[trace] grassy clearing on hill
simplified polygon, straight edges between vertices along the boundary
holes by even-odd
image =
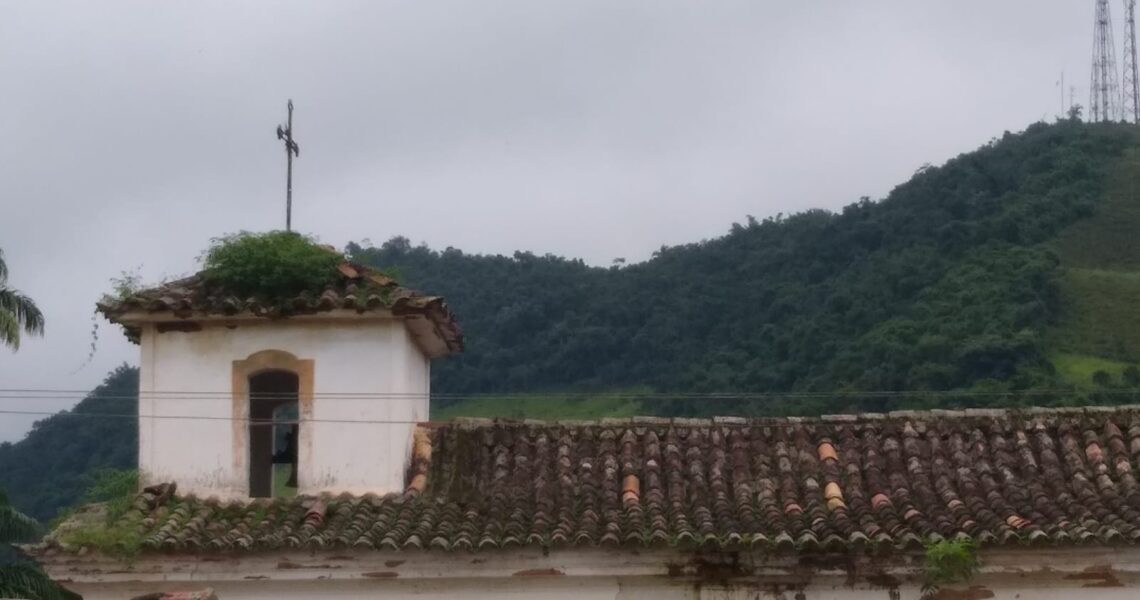
[[[1062,320],[1051,334],[1051,345],[1056,352],[1077,355],[1082,355],[1132,363],[1140,362],[1140,272],[1128,272],[1069,268],[1064,270],[1061,280]]]
[[[1063,265],[1061,281],[1062,319],[1049,335],[1054,365],[1066,380],[1081,386],[1089,386],[1092,372],[1100,369],[1118,376],[1122,365],[1140,361],[1140,190],[1140,147],[1127,151],[1112,170],[1104,196],[1097,204],[1095,214],[1069,227],[1057,238],[1056,249]]]
[[[1062,259],[1063,267],[1133,272],[1140,271],[1140,189],[1140,148],[1131,148],[1120,158],[1109,176],[1105,193],[1097,204],[1093,215],[1070,226],[1059,235],[1055,246]]]
[[[435,421],[449,420],[459,417],[556,420],[561,419],[596,419],[602,417],[627,417],[645,414],[640,402],[630,397],[631,392],[611,393],[593,394],[531,394],[491,395],[470,398],[448,406],[432,409],[431,418]]]
[[[1099,370],[1109,374],[1113,381],[1120,382],[1124,369],[1130,366],[1130,363],[1110,360],[1087,355],[1057,353],[1050,357],[1058,372],[1065,380],[1083,389],[1094,389],[1098,387],[1093,380],[1093,374]]]

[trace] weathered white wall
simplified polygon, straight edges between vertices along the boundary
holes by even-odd
[[[414,423],[428,419],[429,363],[399,320],[307,321],[291,320],[242,322],[237,327],[206,323],[201,331],[157,333],[153,325],[144,327],[141,340],[140,397],[140,473],[144,484],[175,481],[180,493],[235,498],[248,497],[248,473],[235,467],[235,453],[248,453],[247,445],[235,443],[232,386],[233,362],[265,350],[280,350],[314,362],[314,392],[312,422],[301,424],[300,438],[299,491],[303,493],[333,492],[384,493],[402,490]],[[359,424],[346,421],[396,421],[388,424]],[[374,396],[332,397],[328,394],[369,394]]]
[[[452,600],[458,598],[474,600],[512,598],[542,600],[698,600],[700,596],[693,586],[664,586],[660,584],[612,579],[557,582],[538,580],[527,581],[513,580],[479,581],[458,579],[444,582],[355,581],[351,582],[269,582],[257,581],[225,583],[213,587],[220,600],[278,600],[286,598],[307,599],[329,598],[341,600],[388,598],[413,598],[417,600]],[[159,591],[175,591],[199,589],[205,586],[183,586],[127,585],[89,587],[74,585],[67,586],[82,595],[85,600],[121,600]]]
[[[297,551],[233,556],[208,560],[193,556],[149,556],[127,565],[94,556],[57,555],[41,561],[49,574],[90,600],[129,598],[146,593],[213,588],[221,600],[287,598],[403,598],[428,599],[461,597],[479,600],[510,597],[556,600],[628,599],[749,600],[764,598],[788,600],[917,600],[921,597],[922,554],[889,558],[858,555],[825,562],[831,566],[812,568],[795,557],[774,557],[759,553],[704,553],[673,549],[632,551],[591,549],[563,550],[518,549],[513,551],[466,553],[352,551],[305,552]],[[968,583],[948,587],[934,600],[1010,600],[1086,598],[1090,600],[1136,598],[1140,580],[1140,549],[1080,547],[1063,549],[1033,548],[981,553],[982,571]]]
[[[264,600],[330,598],[353,600],[381,598],[428,600],[460,598],[467,600],[494,600],[502,598],[531,598],[540,600],[921,600],[921,586],[911,583],[892,588],[876,587],[865,584],[850,585],[840,577],[821,577],[801,587],[761,581],[736,583],[725,585],[671,580],[667,577],[641,578],[606,577],[592,578],[542,577],[538,578],[458,579],[407,581],[377,579],[277,581],[262,580],[211,582],[191,584],[68,584],[69,588],[79,593],[87,600],[120,600],[158,591],[185,591],[212,587],[220,600]],[[1115,587],[1083,587],[1081,582],[1049,581],[1041,582],[1025,577],[1020,584],[980,577],[968,585],[952,586],[932,598],[944,600],[1069,600],[1076,598],[1091,600],[1121,600],[1138,598],[1138,592],[1134,584]]]

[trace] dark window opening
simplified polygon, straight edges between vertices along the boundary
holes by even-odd
[[[297,454],[299,430],[298,423],[298,376],[290,371],[270,370],[249,377],[249,416],[249,488],[251,497],[278,497],[295,495],[297,486]]]

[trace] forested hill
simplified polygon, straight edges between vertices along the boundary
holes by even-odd
[[[467,332],[467,352],[433,364],[434,393],[526,392],[530,395],[433,403],[433,419],[454,415],[592,417],[639,413],[812,413],[969,403],[1135,401],[1134,397],[1102,390],[1140,387],[1140,309],[1140,200],[1140,131],[1134,126],[1065,121],[1003,136],[940,167],[923,169],[880,201],[862,200],[837,212],[815,211],[735,225],[721,238],[661,250],[645,263],[609,268],[590,267],[579,261],[520,252],[512,257],[473,255],[454,249],[435,251],[398,237],[377,248],[348,245],[354,258],[394,272],[408,285],[446,296]],[[116,372],[71,414],[46,418],[20,443],[0,445],[0,482],[17,506],[42,519],[75,501],[93,468],[133,466],[138,429],[132,419],[98,417],[90,413],[133,413],[137,373],[126,367]],[[597,392],[786,392],[795,396],[734,403],[614,399]],[[882,397],[859,392],[967,390],[971,396],[904,395],[878,405]],[[994,390],[1047,389],[1066,393],[1013,398],[991,395]],[[553,392],[577,391],[571,400],[550,399]]]
[[[433,367],[435,391],[456,392],[587,389],[643,386],[665,391],[920,390],[1054,386],[1063,380],[1054,363],[1069,369],[1098,359],[1119,370],[1140,356],[1139,339],[1083,340],[1081,332],[1056,333],[1066,325],[1067,310],[1095,324],[1100,306],[1078,306],[1081,294],[1067,293],[1067,254],[1081,259],[1085,269],[1136,267],[1140,262],[1140,208],[1130,194],[1112,194],[1115,186],[1132,186],[1132,162],[1126,159],[1138,138],[1134,126],[1065,121],[1005,135],[940,167],[924,168],[881,201],[861,200],[835,213],[820,210],[734,225],[725,237],[661,250],[643,264],[595,269],[575,260],[518,252],[513,257],[472,255],[453,249],[434,251],[398,237],[377,248],[350,245],[349,252],[359,260],[398,272],[407,284],[447,297],[468,333],[468,351]],[[1099,325],[1106,335],[1121,337],[1116,322]],[[1106,226],[1120,231],[1110,239],[1098,239]],[[1119,287],[1120,281],[1101,281],[1101,287]],[[1077,223],[1090,231],[1069,235]],[[1119,245],[1110,251],[1096,248],[1098,243]]]

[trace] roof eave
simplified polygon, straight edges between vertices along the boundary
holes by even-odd
[[[438,358],[462,352],[463,348],[462,332],[453,320],[434,313],[422,314],[418,313],[394,314],[391,309],[379,308],[363,311],[352,309],[339,309],[277,317],[260,315],[247,311],[230,315],[220,314],[196,314],[188,316],[179,315],[171,311],[151,311],[139,310],[111,313],[101,311],[108,320],[125,328],[129,339],[136,342],[145,324],[193,323],[216,324],[220,325],[257,322],[361,322],[395,320],[403,321],[411,333],[417,345],[429,358]]]

